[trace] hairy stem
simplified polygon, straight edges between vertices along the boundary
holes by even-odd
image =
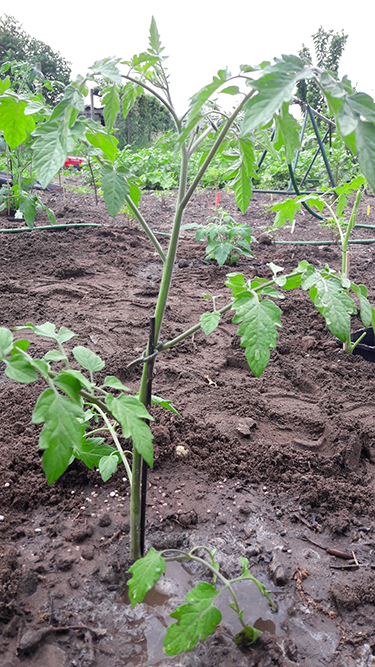
[[[126,194],[125,199],[126,203],[129,208],[138,220],[140,223],[143,229],[154,246],[160,257],[164,263],[166,259],[165,254],[161,246],[155,236],[153,232],[143,217],[141,213],[130,197]]]
[[[99,406],[95,405],[96,409],[99,413],[103,419],[106,424],[122,460],[124,464],[128,477],[130,485],[132,482],[132,472],[124,452],[119,441],[116,433],[108,418],[104,411],[101,410]]]

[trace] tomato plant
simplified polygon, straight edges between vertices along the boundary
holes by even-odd
[[[349,281],[343,271],[336,273],[327,266],[319,270],[307,262],[302,262],[289,274],[271,263],[271,279],[249,278],[240,273],[229,274],[226,284],[232,293],[225,306],[202,316],[201,321],[172,340],[162,341],[163,325],[185,209],[215,157],[223,154],[229,165],[225,175],[241,211],[246,211],[252,192],[252,178],[256,176],[255,140],[272,121],[275,125],[275,148],[284,152],[289,165],[299,144],[300,127],[288,110],[297,81],[314,79],[324,95],[345,144],[358,158],[360,167],[371,186],[375,187],[375,104],[368,95],[354,91],[348,79],[337,82],[331,74],[290,55],[256,66],[242,65],[236,76],[220,69],[211,82],[192,97],[188,112],[181,117],[177,114],[172,99],[164,52],[154,19],[152,19],[148,49],[128,60],[106,59],[95,62],[86,78],[80,77],[66,87],[63,99],[51,110],[46,109],[44,122],[36,124],[32,118],[35,104],[6,91],[0,96],[0,126],[9,145],[16,147],[32,132],[33,166],[43,188],[63,165],[72,142],[78,141],[87,146],[100,168],[103,195],[111,215],[115,215],[125,203],[140,223],[163,262],[163,272],[154,314],[154,342],[145,343],[144,354],[134,362],[142,365],[142,377],[138,397],[131,397],[112,375],[99,387],[93,382],[93,373],[102,368],[100,358],[81,347],[73,349],[74,358],[89,374],[89,378],[79,371],[71,370],[63,344],[75,334],[63,328],[57,334],[52,324],[26,326],[37,335],[45,335],[55,341],[57,348],[38,360],[27,354],[28,342],[14,342],[11,331],[2,328],[0,335],[1,359],[5,362],[7,375],[19,382],[33,382],[40,374],[49,386],[36,403],[34,421],[44,424],[40,444],[44,451],[45,468],[51,482],[63,473],[72,456],[82,456],[84,425],[89,416],[96,413],[115,434],[115,451],[99,450],[109,468],[113,468],[121,457],[131,480],[131,558],[137,562],[133,567],[132,599],[139,602],[146,587],[158,578],[162,569],[160,555],[155,557],[159,565],[148,570],[155,553],[141,559],[142,467],[145,460],[151,467],[153,461],[152,438],[149,427],[144,420],[151,420],[145,404],[153,369],[159,354],[177,344],[201,328],[208,334],[219,324],[221,315],[231,309],[251,371],[258,377],[267,365],[281,326],[279,308],[274,302],[291,289],[301,288],[307,291],[331,332],[344,342],[350,338],[350,317],[357,311],[351,292],[360,298],[362,320],[365,326],[375,322],[375,312],[362,288]],[[153,94],[171,114],[178,133],[175,148],[181,156],[176,210],[166,255],[138,207],[140,192],[130,171],[116,161],[118,150],[114,126],[119,107],[119,90],[124,80],[123,109],[125,116],[138,97],[145,92]],[[88,80],[95,81],[98,76],[107,81],[103,99],[106,128],[82,116]],[[193,623],[193,638],[205,637],[219,621],[212,605],[216,592],[200,585],[187,601],[203,612],[209,608],[210,621],[203,632]],[[223,112],[212,96],[231,95],[240,100],[231,113]],[[120,438],[132,440],[132,465],[122,457]],[[189,180],[189,163],[198,150],[201,154],[200,165],[196,174]],[[174,612],[179,633],[185,634],[185,609]],[[51,370],[50,363],[60,361],[67,367],[58,372]],[[181,644],[179,650],[187,650],[193,646],[195,639]],[[136,581],[147,581],[147,586],[139,587]],[[247,576],[247,564],[241,576]],[[114,430],[118,424],[122,434]]]

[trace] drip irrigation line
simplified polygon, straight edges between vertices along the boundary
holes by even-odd
[[[341,244],[339,240],[337,241],[327,240],[329,241],[286,241],[283,240],[279,241],[274,241],[275,244],[299,245],[320,245],[318,246],[327,245],[339,245]],[[347,241],[350,244],[370,244],[375,243],[375,238],[370,239],[355,239]]]
[[[374,229],[375,229],[375,225],[359,224],[356,223],[355,226],[355,228]]]
[[[77,228],[86,227],[99,227],[104,226],[98,223],[77,223],[75,224],[70,224],[48,225],[35,227],[31,228],[27,227],[16,228],[6,229],[0,229],[0,233],[14,233],[23,232],[27,231],[28,232],[40,230],[49,230],[53,231],[56,230]]]
[[[263,189],[253,188],[252,192],[254,193],[271,194],[278,194],[286,196],[295,196],[296,193],[294,191],[276,190],[265,190]],[[300,191],[299,194],[302,195],[321,195],[325,193],[321,191],[320,191]]]

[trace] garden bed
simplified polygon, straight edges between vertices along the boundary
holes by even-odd
[[[259,647],[246,652],[234,647],[232,636],[238,629],[228,611],[214,636],[187,655],[175,658],[162,655],[162,634],[171,604],[182,604],[185,581],[199,573],[173,569],[171,587],[161,580],[145,604],[131,609],[126,596],[129,537],[129,489],[120,470],[104,485],[99,474],[75,461],[67,473],[51,487],[47,485],[37,444],[40,428],[30,423],[39,386],[18,385],[0,373],[1,424],[0,545],[0,663],[6,667],[25,665],[116,667],[122,665],[188,666],[323,665],[352,667],[371,664],[375,618],[374,561],[375,365],[342,352],[306,293],[300,290],[281,301],[283,327],[268,367],[258,380],[249,369],[229,312],[209,338],[201,332],[157,358],[153,392],[172,401],[181,417],[154,407],[155,468],[149,474],[146,544],[158,548],[210,544],[224,572],[236,577],[239,556],[248,556],[252,572],[271,589],[280,609],[275,615],[248,585],[243,594],[244,618],[265,631]],[[111,220],[102,202],[97,208],[91,194],[52,195],[46,204],[55,210],[58,223],[101,222],[104,227],[2,235],[0,305],[3,327],[49,321],[79,334],[73,344],[88,346],[106,361],[105,374],[115,375],[135,392],[139,386],[140,366],[129,372],[126,365],[142,353],[148,337],[148,322],[156,301],[162,268],[161,260],[136,224],[120,214]],[[323,246],[333,235],[308,214],[298,213],[294,235],[287,230],[277,232],[276,240],[320,240],[321,246],[254,244],[254,258],[241,258],[236,269],[205,262],[204,244],[194,242],[190,230],[182,234],[162,339],[169,340],[197,322],[206,308],[201,292],[227,295],[217,303],[224,306],[230,293],[224,285],[226,273],[236,270],[248,276],[269,277],[268,261],[291,270],[303,259],[339,270],[342,258],[337,245]],[[169,233],[173,215],[175,196],[155,192],[143,196],[141,209],[154,231]],[[351,278],[368,286],[370,303],[375,304],[374,245],[352,245]],[[272,217],[262,214],[271,195],[255,195],[244,218],[258,238]],[[183,222],[202,222],[212,213],[216,192],[194,195]],[[374,224],[375,198],[363,197],[357,221]],[[231,195],[221,194],[221,205],[234,217],[242,218]],[[375,230],[356,229],[352,238],[375,238]],[[360,567],[334,555],[334,549],[355,556]],[[48,350],[43,340],[34,338],[30,350]],[[169,236],[159,236],[160,243],[166,249]],[[179,458],[176,446],[184,446],[186,455]],[[1,228],[10,223],[0,217]],[[354,329],[363,327],[354,320]]]

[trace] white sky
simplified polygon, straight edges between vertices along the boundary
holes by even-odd
[[[348,0],[256,0],[235,3],[209,0],[161,0],[157,2],[149,0],[74,0],[39,0],[35,3],[28,0],[13,0],[2,13],[14,16],[32,36],[46,43],[72,63],[72,74],[86,74],[88,67],[96,60],[109,56],[116,56],[126,59],[148,48],[148,35],[152,14],[155,18],[168,59],[172,97],[179,113],[186,111],[188,98],[210,81],[218,69],[229,68],[233,75],[243,63],[254,65],[285,53],[297,53],[303,42],[312,49],[311,35],[322,25],[325,30],[344,31],[349,36],[341,63],[340,76],[347,74],[359,91],[375,96],[374,42],[375,0],[362,0],[357,6]]]

